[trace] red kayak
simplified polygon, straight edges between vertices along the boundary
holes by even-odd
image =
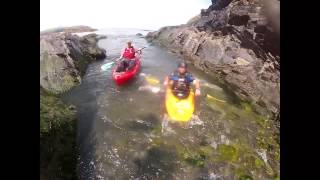
[[[116,72],[116,70],[119,65],[119,62],[118,65],[113,69],[112,76],[112,77],[116,84],[120,86],[128,82],[135,77],[135,76],[138,72],[141,66],[141,62],[140,57],[139,55],[135,57],[135,65],[131,70],[123,72]]]

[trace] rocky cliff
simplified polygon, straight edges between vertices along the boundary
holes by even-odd
[[[77,175],[76,169],[77,165],[78,150],[76,143],[77,130],[76,121],[76,114],[75,107],[67,105],[57,96],[49,93],[44,90],[45,89],[40,88],[40,179],[44,180],[53,179],[76,179]]]
[[[51,30],[40,33],[40,176],[42,180],[51,179],[77,179],[77,174],[76,170],[77,164],[78,150],[76,144],[76,111],[75,107],[71,105],[67,105],[59,98],[59,94],[70,89],[81,82],[81,78],[85,71],[88,64],[93,61],[106,58],[106,50],[99,48],[97,44],[98,40],[105,37],[94,34],[90,34],[80,37],[71,33],[82,32],[92,28],[84,26],[66,28]]]
[[[74,35],[69,32],[59,32],[55,33],[47,33],[40,36],[40,86],[46,90],[57,94],[68,90],[77,84],[81,83],[81,77],[85,72],[85,70],[88,64],[89,63],[96,60],[102,59],[106,57],[106,51],[98,47],[97,43],[99,39],[104,38],[95,34],[89,34],[85,36],[81,37]]]
[[[150,41],[161,44],[182,55],[198,68],[221,79],[225,84],[243,100],[251,102],[258,112],[277,117],[280,111],[279,102],[280,104],[280,50],[279,31],[280,27],[275,17],[279,18],[276,13],[277,9],[280,5],[280,1],[271,0],[267,3],[262,0],[212,0],[212,5],[207,9],[201,10],[201,14],[193,18],[186,24],[179,26],[164,27],[157,31],[149,33],[146,38]]]

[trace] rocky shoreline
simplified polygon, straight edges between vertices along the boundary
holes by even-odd
[[[186,24],[178,26],[174,26],[164,27],[155,32],[151,32],[145,37],[148,41],[162,45],[174,52],[183,56],[198,68],[219,79],[242,100],[250,103],[256,111],[273,119],[279,118],[280,110],[280,43],[278,30],[273,21],[268,21],[268,14],[270,7],[275,7],[280,6],[280,1],[272,0],[266,8],[266,3],[262,0],[214,0],[208,9],[201,10],[201,14],[193,18]]]
[[[93,32],[98,30],[93,28],[92,28],[88,26],[86,26],[80,25],[80,26],[64,27],[53,28],[51,29],[45,30],[40,32],[40,35],[50,34],[57,33],[62,33],[60,32],[69,33],[74,33],[89,32]]]
[[[77,171],[76,173],[78,150],[76,144],[76,107],[67,105],[60,99],[59,94],[67,91],[81,83],[81,79],[84,74],[89,63],[98,60],[103,60],[106,56],[106,51],[98,47],[97,43],[101,38],[107,38],[93,33],[80,37],[71,33],[91,31],[95,30],[86,26],[77,26],[75,27],[59,28],[54,30],[50,30],[40,34],[40,175],[41,179],[77,179]]]
[[[40,86],[46,90],[56,94],[66,91],[82,82],[81,81],[81,77],[85,72],[87,65],[92,61],[104,59],[106,56],[106,51],[98,47],[97,43],[99,39],[104,38],[95,34],[90,34],[80,37],[69,32],[60,32],[58,33],[52,33],[48,34],[40,35]]]

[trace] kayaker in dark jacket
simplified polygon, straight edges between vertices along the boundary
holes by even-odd
[[[195,95],[198,96],[200,95],[200,85],[198,80],[194,79],[193,75],[189,72],[187,70],[187,64],[183,62],[180,62],[178,65],[178,69],[174,71],[171,75],[166,77],[164,83],[165,86],[170,85],[172,89],[173,94],[180,98],[187,98],[190,92],[190,85],[194,84],[196,89],[195,91]]]
[[[131,70],[131,69],[135,64],[135,56],[136,52],[140,51],[141,50],[136,51],[134,47],[132,45],[131,41],[128,41],[127,43],[127,47],[123,50],[119,59],[125,59],[121,61],[120,64],[117,69],[117,72],[128,71],[126,70]]]

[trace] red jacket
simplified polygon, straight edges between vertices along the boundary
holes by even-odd
[[[126,47],[124,50],[123,54],[122,54],[124,58],[131,59],[135,58],[135,50],[133,46],[129,47],[131,48]]]

